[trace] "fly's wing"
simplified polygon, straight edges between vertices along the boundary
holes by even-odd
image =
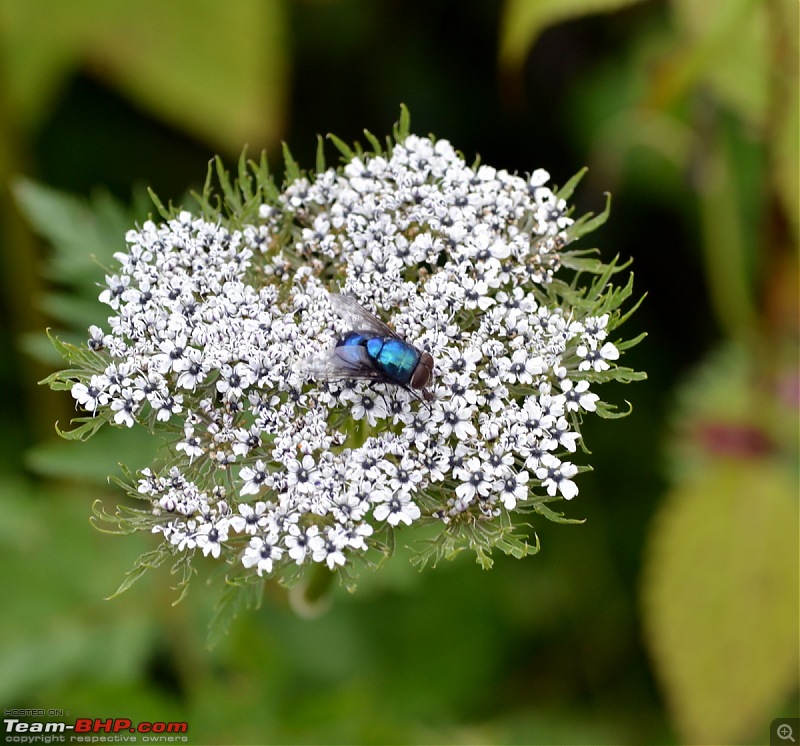
[[[388,326],[374,315],[365,309],[351,296],[330,293],[330,302],[333,309],[342,319],[348,323],[350,331],[368,331],[382,337],[398,338],[397,334]]]
[[[315,378],[331,380],[338,379],[360,379],[383,380],[384,376],[375,368],[364,347],[358,346],[343,346],[333,348],[327,356],[307,359],[301,363],[302,371]]]

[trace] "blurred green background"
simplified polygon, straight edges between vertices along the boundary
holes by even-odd
[[[188,721],[192,743],[520,743],[768,743],[771,719],[798,715],[798,8],[796,0],[283,0],[141,0],[133,4],[106,0],[1,0],[0,128],[2,336],[0,587],[0,705],[66,709],[74,717]],[[602,394],[633,405],[632,417],[585,424],[594,472],[581,475],[581,495],[565,509],[584,525],[535,524],[543,551],[524,561],[501,558],[485,573],[468,557],[417,574],[402,553],[350,595],[338,588],[329,611],[313,620],[295,617],[281,588],[271,588],[260,611],[243,613],[226,636],[209,649],[206,630],[222,586],[202,568],[187,599],[176,607],[171,575],[160,569],[108,602],[136,558],[154,545],[151,536],[112,537],[95,531],[87,519],[95,499],[112,508],[121,495],[104,480],[123,461],[133,468],[148,463],[150,445],[135,433],[104,432],[85,445],[58,441],[52,424],[72,416],[72,400],[35,384],[59,364],[42,332],[47,325],[73,338],[106,315],[95,299],[104,263],[123,246],[124,231],[149,211],[144,186],[177,203],[201,184],[215,152],[233,164],[246,143],[253,154],[265,147],[278,174],[282,138],[302,165],[313,167],[317,133],[358,140],[364,127],[383,137],[399,115],[400,102],[410,106],[413,131],[448,139],[469,158],[520,173],[544,167],[560,185],[586,164],[591,169],[575,196],[578,212],[603,209],[603,191],[613,192],[612,218],[594,238],[606,258],[633,257],[638,292],[648,295],[625,334],[650,333],[624,362],[649,374],[649,381]]]

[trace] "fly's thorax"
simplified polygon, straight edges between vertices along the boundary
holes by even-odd
[[[367,350],[378,368],[393,382],[407,386],[417,366],[420,354],[413,346],[397,338],[377,338],[367,343]]]

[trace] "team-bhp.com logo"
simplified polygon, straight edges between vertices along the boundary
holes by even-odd
[[[86,743],[188,743],[188,726],[186,722],[145,721],[134,723],[129,719],[123,718],[77,718],[73,725],[62,721],[27,721],[11,717],[5,717],[3,722],[5,727],[5,742],[19,744]]]

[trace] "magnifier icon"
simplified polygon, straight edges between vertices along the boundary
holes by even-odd
[[[792,728],[788,724],[783,724],[777,727],[777,734],[780,739],[785,740],[789,740],[793,743],[796,743],[793,734]]]

